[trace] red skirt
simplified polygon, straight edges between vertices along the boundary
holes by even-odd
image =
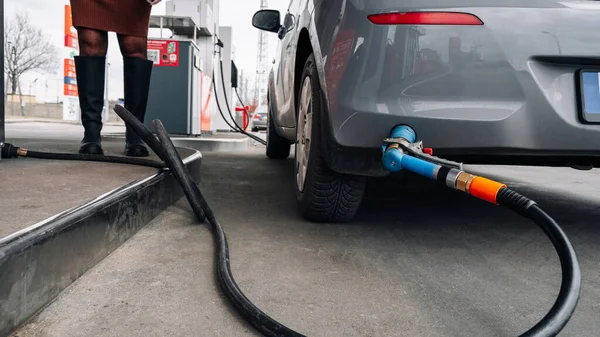
[[[152,6],[145,0],[70,0],[72,13],[72,21],[74,27],[82,27],[105,31],[114,32],[124,35],[146,37],[148,36],[149,20]]]

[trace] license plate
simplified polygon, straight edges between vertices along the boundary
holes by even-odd
[[[580,72],[582,103],[581,101],[582,115],[583,119],[588,122],[600,122],[600,71],[595,71],[585,70]]]

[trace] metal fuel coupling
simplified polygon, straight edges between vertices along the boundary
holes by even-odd
[[[470,193],[470,186],[473,180],[476,176],[472,175],[463,171],[458,174],[456,181],[456,189],[467,193]]]
[[[446,177],[446,185],[451,188],[456,189],[456,182],[458,177],[461,172],[460,170],[453,168],[451,169],[450,169]]]

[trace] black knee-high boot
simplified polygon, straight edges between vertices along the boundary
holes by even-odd
[[[76,71],[76,75],[81,113],[81,122],[85,129],[79,152],[83,154],[92,154],[103,155],[103,150],[101,144],[101,131],[103,126],[102,119],[102,113],[104,105],[105,75],[105,66],[106,58],[95,56],[74,56]]]
[[[145,117],[153,62],[146,59],[136,58],[124,57],[124,99],[125,108],[128,110],[143,123]],[[144,143],[133,130],[126,128],[126,138],[125,153],[128,156],[143,157],[150,155]]]

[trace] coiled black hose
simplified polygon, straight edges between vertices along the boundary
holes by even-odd
[[[284,336],[295,337],[304,337],[304,336],[286,327],[269,316],[252,303],[244,294],[234,280],[230,267],[229,250],[225,233],[206,200],[195,184],[192,188],[187,184],[182,184],[182,186],[196,216],[207,220],[217,241],[217,273],[219,284],[238,312],[253,326],[264,335],[276,337]],[[191,180],[191,176],[185,167],[160,120],[154,120],[153,125],[159,139],[159,144],[153,141],[147,144],[154,151],[164,155],[164,160],[179,182]],[[133,123],[129,125],[143,140],[152,139],[156,140],[150,131],[141,123]],[[136,118],[123,107],[117,106],[114,111],[127,122]]]
[[[576,253],[567,236],[555,220],[545,212],[532,200],[514,191],[507,188],[503,188],[498,193],[496,200],[500,204],[531,220],[540,227],[552,243],[558,255],[561,267],[562,277],[559,293],[555,302],[547,314],[533,327],[521,335],[521,337],[539,337],[556,336],[564,327],[568,322],[574,312],[579,300],[581,285],[581,272]]]

